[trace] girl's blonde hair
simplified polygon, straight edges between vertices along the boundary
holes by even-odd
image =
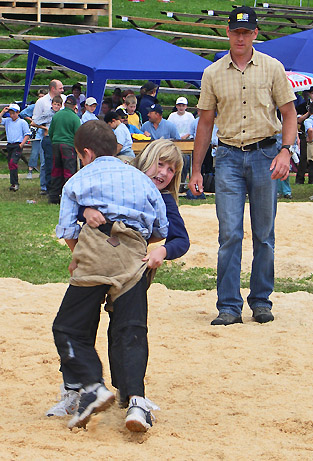
[[[183,158],[181,150],[177,147],[173,141],[166,139],[159,139],[154,141],[153,141],[139,154],[132,160],[131,164],[140,170],[145,173],[154,165],[157,167],[159,160],[172,164],[176,170],[173,178],[165,191],[161,191],[171,193],[177,204],[178,202],[178,195],[181,179],[181,173],[183,166]]]

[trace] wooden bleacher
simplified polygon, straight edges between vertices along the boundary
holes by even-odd
[[[165,20],[152,18],[129,16],[116,15],[116,18],[133,25],[136,29],[150,34],[154,31],[160,34],[167,32],[168,35],[172,34],[173,38],[172,43],[176,43],[181,37],[180,32],[171,30],[172,31],[167,31],[156,29],[160,26],[165,25],[178,26],[181,28],[190,27],[206,29],[216,34],[215,36],[205,36],[211,40],[219,40],[228,41],[225,31],[227,26],[225,19],[225,24],[207,24],[203,22],[193,22],[183,21],[176,19],[181,13],[174,13],[175,17],[173,20]],[[259,35],[263,36],[266,39],[270,39],[274,37],[282,37],[290,34],[288,32],[283,32],[279,31],[279,28],[291,26],[286,23],[275,23],[279,26],[274,30],[266,30],[259,27]],[[188,36],[184,31],[184,38],[195,38],[199,39],[201,37],[194,33],[189,33]],[[147,23],[152,24],[152,29],[144,29],[139,24]],[[273,26],[273,23],[266,23],[269,25]],[[224,30],[224,35],[220,32]],[[209,15],[205,18],[208,19]]]
[[[192,154],[194,147],[194,140],[174,140],[175,145],[176,145],[180,148],[183,153],[184,154],[188,155]],[[137,154],[141,152],[151,141],[134,141],[132,147],[133,150],[135,154]]]
[[[2,16],[9,17],[13,15],[17,15],[21,18],[25,15],[32,15],[37,17],[37,21],[40,22],[43,15],[48,16],[58,16],[79,15],[84,17],[84,22],[91,24],[97,24],[99,16],[109,16],[109,26],[112,27],[112,0],[65,0],[61,1],[57,0],[26,0],[15,0],[11,1],[5,0],[0,0],[0,13]]]

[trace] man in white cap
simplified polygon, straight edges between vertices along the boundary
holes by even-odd
[[[189,186],[193,194],[199,195],[203,190],[203,181],[201,173],[201,166],[209,145],[215,116],[218,129],[218,147],[216,153],[215,176],[215,198],[217,215],[219,222],[219,246],[217,270],[218,317],[211,322],[212,325],[228,325],[242,322],[242,313],[243,301],[240,291],[240,281],[243,233],[243,218],[247,193],[249,200],[253,247],[253,258],[250,282],[250,292],[247,300],[255,322],[264,323],[275,320],[272,311],[272,303],[269,298],[274,288],[274,225],[277,203],[277,179],[283,180],[288,178],[291,153],[290,148],[293,144],[297,133],[297,123],[294,102],[295,97],[286,76],[283,65],[277,60],[254,49],[253,42],[258,36],[256,12],[251,8],[244,6],[233,10],[230,14],[226,31],[230,44],[230,52],[205,69],[202,79],[200,99],[198,105],[200,113],[193,156],[193,168]],[[276,150],[276,135],[282,130],[283,141],[280,151]],[[283,120],[282,126],[277,117],[277,106],[281,112]]]
[[[98,120],[97,116],[94,113],[95,110],[97,106],[97,100],[93,97],[88,97],[85,101],[85,108],[86,110],[82,116],[81,121],[82,124],[90,120]]]

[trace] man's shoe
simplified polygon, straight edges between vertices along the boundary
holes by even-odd
[[[61,417],[74,414],[78,410],[80,396],[79,392],[72,390],[66,390],[62,384],[61,387],[61,400],[46,412],[46,416],[50,417],[53,416],[57,416]]]
[[[214,319],[211,323],[211,325],[225,325],[225,326],[237,323],[244,323],[242,322],[242,318],[241,316],[237,316],[237,317],[231,314],[225,312],[221,312],[216,319]]]
[[[257,307],[253,309],[253,314],[252,316],[256,322],[261,323],[266,323],[274,320],[274,317],[269,307]]]
[[[19,185],[17,184],[13,185],[11,185],[9,189],[10,191],[14,191],[15,192],[19,190]]]
[[[47,195],[48,194],[47,190],[41,189],[40,194],[41,195]]]
[[[292,199],[292,195],[290,194],[285,194],[284,197],[286,199]]]
[[[30,170],[27,174],[26,179],[32,179],[32,173]]]
[[[78,409],[73,417],[70,421],[68,425],[69,429],[73,429],[75,427],[82,427],[86,428],[86,424],[89,422],[91,415],[104,411],[113,404],[115,398],[114,394],[107,389],[105,385],[101,384],[93,391],[87,393],[83,388],[80,392],[81,395]]]
[[[126,428],[132,432],[146,432],[152,425],[152,420],[151,416],[152,416],[150,411],[145,403],[145,400],[142,396],[141,398],[133,397],[130,401],[129,407],[127,412],[126,421]]]

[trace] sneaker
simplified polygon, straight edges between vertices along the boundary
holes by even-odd
[[[66,390],[62,384],[61,387],[61,400],[57,404],[52,407],[46,412],[46,416],[50,417],[53,416],[57,416],[61,417],[74,414],[78,408],[80,396],[79,392],[72,390]]]
[[[260,306],[262,307],[257,307],[253,309],[253,314],[252,316],[256,322],[261,323],[266,323],[274,320],[274,317],[269,307],[264,307]]]
[[[71,430],[75,427],[81,427],[86,428],[86,425],[89,421],[92,414],[95,413],[95,414],[106,410],[109,406],[113,404],[115,398],[114,394],[107,389],[105,385],[99,383],[99,386],[94,390],[90,392],[86,392],[83,388],[80,392],[80,400],[78,408],[73,418],[69,422],[68,426]]]
[[[218,316],[218,317],[214,319],[211,323],[211,325],[225,325],[225,326],[237,323],[244,323],[242,322],[242,318],[241,316],[237,316],[237,317],[231,314],[225,312],[221,312]]]
[[[9,189],[10,191],[14,191],[15,192],[19,190],[19,185],[17,184],[13,185],[11,185]]]
[[[29,171],[27,174],[26,179],[32,179],[32,171]]]
[[[144,397],[133,397],[130,401],[129,407],[127,412],[126,421],[126,428],[132,432],[146,432],[152,425],[152,415],[146,404]]]
[[[47,193],[47,190],[42,189],[41,188],[40,195],[47,195],[48,191]]]

